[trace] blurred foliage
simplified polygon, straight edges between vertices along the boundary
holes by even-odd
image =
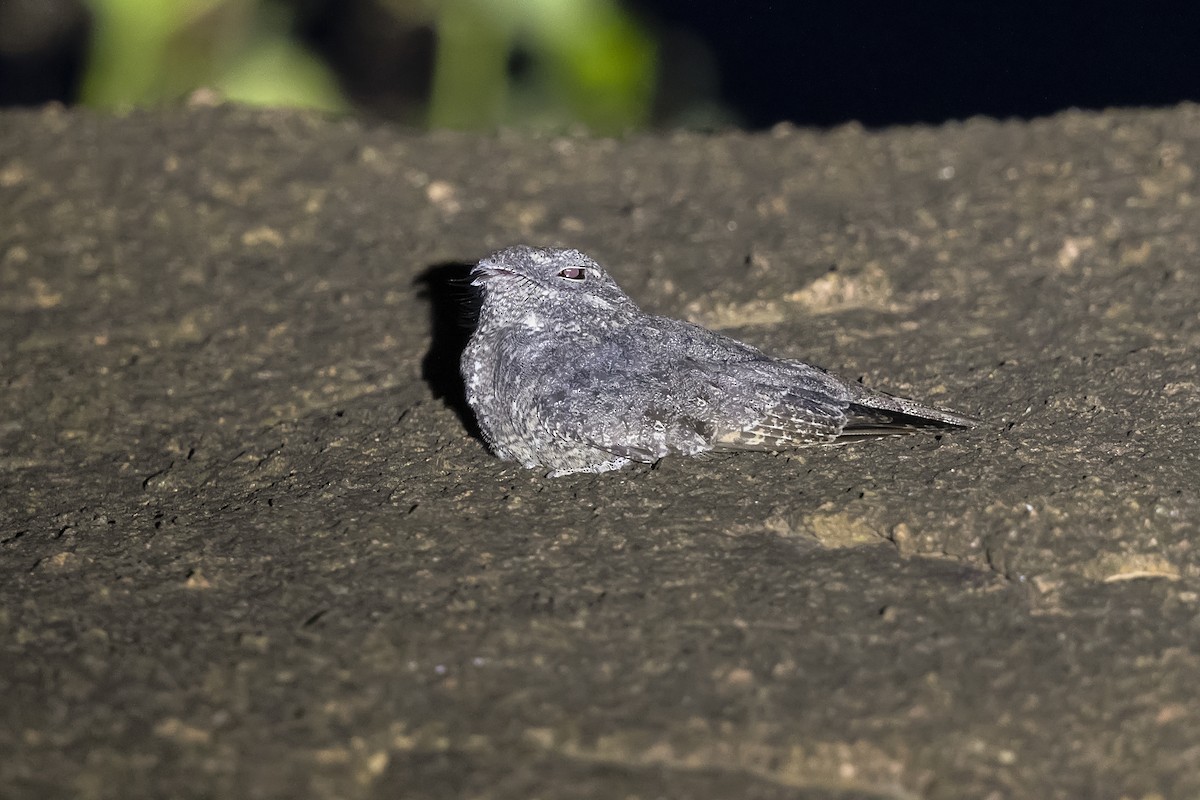
[[[653,97],[655,69],[655,42],[611,0],[442,0],[437,17],[438,54],[430,106],[430,124],[437,127],[479,128],[499,124],[539,124],[556,126],[578,121],[599,132],[614,132],[647,124]],[[515,54],[524,55],[526,74],[512,74],[509,68]]]
[[[88,0],[94,19],[93,42],[81,92],[81,101],[101,108],[151,104],[177,99],[200,87],[214,88],[232,101],[263,105],[283,105],[341,111],[347,106],[330,70],[291,36],[291,15],[287,6],[255,0]]]
[[[598,132],[611,133],[647,125],[653,100],[656,65],[655,40],[612,0],[373,0],[404,25],[432,26],[437,44],[427,115],[429,126],[476,129],[507,125],[558,127],[581,123]],[[86,0],[93,16],[93,38],[81,92],[81,101],[103,109],[175,101],[201,86],[214,89],[231,100],[250,104],[344,110],[350,106],[329,65],[305,46],[297,34],[297,6],[278,0]]]

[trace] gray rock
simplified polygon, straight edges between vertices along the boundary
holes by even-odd
[[[865,388],[801,361],[772,358],[751,346],[693,324],[642,312],[597,262],[578,250],[515,246],[482,259],[471,273],[484,293],[478,325],[462,356],[462,369],[467,395],[484,437],[498,456],[530,467],[549,467],[549,476],[615,470],[633,462],[653,463],[670,454],[692,456],[716,450],[781,450],[921,431],[970,427],[975,419]]]

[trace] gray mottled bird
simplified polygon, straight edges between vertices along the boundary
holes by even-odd
[[[467,398],[486,441],[500,458],[547,469],[549,476],[617,469],[631,462],[652,463],[671,453],[692,456],[721,449],[774,451],[919,431],[970,427],[977,420],[871,390],[800,361],[773,358],[748,345],[690,323],[642,312],[598,263],[578,250],[515,246],[482,259],[470,273],[484,294],[477,327],[463,353],[461,365]]]

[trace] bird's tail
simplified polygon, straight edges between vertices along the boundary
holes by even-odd
[[[851,401],[847,410],[848,418],[839,437],[852,438],[895,435],[943,429],[973,428],[982,422],[977,418],[930,406],[905,398],[870,389],[856,383],[852,383],[847,385],[851,392]]]

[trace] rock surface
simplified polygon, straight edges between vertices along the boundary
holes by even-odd
[[[1200,108],[1062,115],[1026,123],[977,120],[934,128],[628,138],[426,135],[289,113],[199,108],[107,118],[59,110],[0,114],[0,761],[3,797],[213,797],[1180,798],[1200,796],[1200,524],[1200,267]],[[572,245],[596,255],[646,308],[715,326],[777,354],[801,357],[884,389],[987,418],[977,431],[775,456],[748,454],[552,480],[490,457],[462,412],[454,361],[464,335],[459,265],[513,242]]]

